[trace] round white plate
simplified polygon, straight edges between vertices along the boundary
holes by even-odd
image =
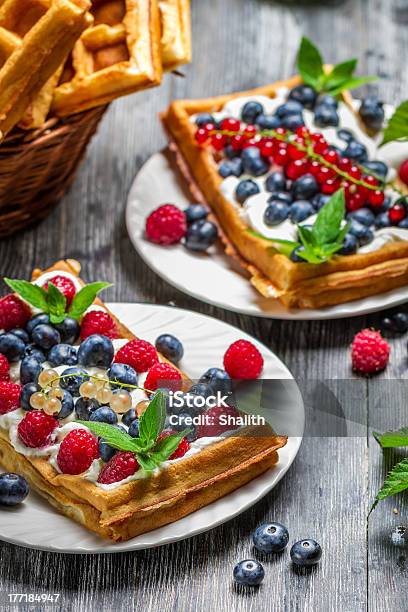
[[[301,442],[301,437],[290,437],[288,443],[279,453],[279,463],[266,473],[225,497],[176,522],[119,544],[111,544],[95,535],[53,510],[51,506],[33,491],[21,507],[8,509],[0,508],[0,540],[27,547],[49,551],[71,553],[107,553],[129,551],[154,547],[187,538],[215,527],[244,511],[271,490],[284,475],[294,460]],[[249,339],[256,344],[262,353],[265,361],[263,378],[286,380],[291,398],[286,416],[290,422],[297,424],[297,432],[302,432],[304,424],[304,410],[301,395],[288,369],[267,347],[236,328],[210,317],[172,307],[142,304],[110,304],[109,306],[122,322],[141,337],[153,343],[160,333],[171,332],[182,340],[185,350],[185,357],[179,366],[193,379],[198,379],[207,368],[214,366],[222,367],[224,351],[231,343],[240,338]]]
[[[163,203],[173,203],[184,209],[192,200],[186,185],[168,151],[154,154],[145,164],[136,177],[130,192],[127,205],[126,220],[129,235],[134,247],[150,268],[154,270],[158,275],[178,289],[200,300],[229,310],[260,317],[297,320],[309,320],[342,318],[361,315],[398,305],[408,300],[408,287],[404,287],[382,294],[327,308],[308,310],[286,310],[277,299],[264,298],[252,287],[245,273],[230,257],[226,256],[220,244],[211,248],[207,254],[195,253],[186,249],[182,244],[166,247],[155,245],[144,238],[145,220],[149,213]]]

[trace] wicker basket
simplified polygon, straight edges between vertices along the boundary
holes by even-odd
[[[47,216],[62,197],[73,181],[78,166],[85,152],[87,145],[94,133],[107,107],[105,106],[72,116],[63,120],[51,119],[39,130],[27,132],[15,129],[0,146],[0,237],[6,237],[39,221]]]

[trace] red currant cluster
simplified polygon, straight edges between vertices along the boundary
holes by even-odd
[[[286,175],[290,180],[295,180],[306,174],[313,174],[320,186],[321,192],[326,195],[331,195],[343,186],[345,193],[347,210],[351,212],[368,205],[374,209],[382,207],[385,199],[384,184],[374,176],[365,173],[364,168],[348,158],[342,156],[332,148],[321,133],[312,133],[303,126],[294,133],[282,128],[266,131],[259,130],[253,125],[242,125],[239,120],[232,118],[225,118],[218,127],[213,123],[208,123],[199,127],[195,134],[196,142],[201,145],[209,144],[218,154],[228,145],[237,152],[249,147],[259,147],[262,156],[272,164],[283,167]]]

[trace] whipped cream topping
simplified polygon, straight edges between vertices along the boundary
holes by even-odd
[[[264,221],[263,216],[271,194],[265,190],[266,175],[259,178],[244,174],[239,177],[230,176],[224,179],[221,184],[221,190],[224,196],[239,213],[243,220],[250,228],[268,238],[273,238],[293,240],[297,237],[296,225],[288,220],[272,227],[267,226]],[[396,178],[397,170],[402,162],[408,158],[408,142],[402,142],[390,143],[380,148],[382,137],[380,133],[374,138],[370,138],[361,128],[356,114],[345,104],[340,101],[338,111],[340,122],[339,127],[317,128],[314,124],[314,113],[306,109],[303,112],[306,127],[312,131],[318,130],[330,144],[343,149],[345,144],[337,135],[337,130],[341,127],[350,130],[360,142],[366,146],[369,158],[385,162],[390,167],[386,181],[391,181]],[[286,102],[289,90],[285,88],[279,88],[274,98],[269,98],[265,96],[242,96],[229,101],[221,111],[212,113],[217,122],[228,117],[240,119],[243,106],[250,101],[256,101],[263,105],[265,114],[273,114],[279,106]],[[374,231],[374,239],[368,244],[358,248],[358,253],[367,253],[375,251],[392,242],[403,240],[408,240],[408,230],[395,227],[388,227]],[[242,207],[235,197],[235,191],[238,184],[244,179],[252,179],[258,186],[261,192],[248,198]],[[391,189],[387,189],[386,194],[393,202],[400,196]],[[390,105],[385,105],[385,113],[388,119],[395,109]],[[317,215],[312,215],[301,224],[312,225]],[[362,102],[354,101],[354,106],[357,111]],[[194,121],[196,116],[192,116],[190,121]]]

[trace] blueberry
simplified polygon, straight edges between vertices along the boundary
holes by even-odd
[[[350,225],[349,232],[357,238],[359,246],[363,246],[369,243],[374,239],[374,235],[372,231],[366,226],[353,219]]]
[[[265,187],[266,191],[270,192],[281,191],[285,191],[287,187],[286,179],[283,173],[279,171],[275,171],[267,176],[265,183]]]
[[[200,204],[193,204],[184,210],[186,218],[188,224],[194,223],[196,221],[203,220],[207,218],[209,210],[204,206]]]
[[[223,394],[227,394],[231,392],[232,388],[231,383],[231,379],[225,370],[218,368],[211,368],[203,374],[199,380],[199,383],[209,383],[213,387],[215,392],[219,391],[219,392]]]
[[[329,201],[331,196],[319,193],[320,194],[316,194],[312,199],[311,202],[316,211],[318,211]]]
[[[333,96],[329,94],[322,94],[324,95],[320,95],[317,101],[317,105],[320,107],[321,106],[328,107],[336,109],[338,108],[338,100]]]
[[[135,438],[139,437],[139,421],[140,420],[136,419],[134,420],[133,420],[129,427],[128,433],[131,437]]]
[[[99,450],[100,458],[106,463],[111,460],[113,456],[117,453],[117,450],[105,442],[103,438],[99,438]]]
[[[15,506],[23,502],[28,495],[29,491],[29,486],[24,477],[14,473],[4,473],[0,475],[0,505],[7,506]]]
[[[76,415],[79,420],[86,421],[90,420],[90,416],[92,412],[93,412],[100,407],[99,402],[95,399],[90,399],[79,397],[75,404],[75,411]]]
[[[138,418],[137,411],[133,408],[132,408],[122,416],[122,423],[128,427],[130,427],[131,423],[136,419]]]
[[[19,337],[9,332],[0,335],[0,353],[6,356],[9,362],[14,362],[19,361],[23,357],[25,350],[25,344]]]
[[[189,226],[186,236],[185,245],[189,250],[198,251],[205,251],[215,243],[218,237],[218,230],[214,223],[206,220],[198,221]]]
[[[224,147],[224,153],[226,157],[230,160],[232,160],[240,157],[241,153],[239,150],[236,150],[229,144]]]
[[[89,420],[93,422],[102,422],[107,423],[111,425],[117,424],[118,420],[117,414],[110,407],[106,406],[102,406],[91,412],[89,416]]]
[[[66,344],[74,344],[78,338],[80,333],[80,326],[77,320],[70,317],[66,317],[63,322],[55,326],[59,332],[61,337],[61,341]]]
[[[55,328],[50,325],[46,324],[40,324],[35,326],[32,333],[32,340],[41,348],[48,350],[61,342],[61,337],[59,333]]]
[[[289,210],[289,217],[293,223],[299,223],[303,221],[313,214],[315,213],[314,209],[312,205],[309,201],[305,200],[299,200],[294,202],[291,206]]]
[[[301,252],[304,251],[304,247],[305,246],[301,245],[292,250],[290,254],[290,260],[295,263],[304,263],[307,261],[301,257],[299,253],[303,253]]]
[[[355,139],[354,135],[350,130],[343,128],[339,128],[341,129],[337,130],[337,134],[338,138],[339,138],[345,142],[348,143]]]
[[[110,381],[110,385],[112,389],[131,389],[137,385],[138,381],[138,377],[136,372],[133,367],[126,364],[114,363],[108,371],[107,374]],[[115,381],[122,384],[122,386],[114,384],[112,381]],[[130,384],[130,387],[126,386]]]
[[[54,367],[62,365],[68,365],[72,366],[77,364],[77,348],[69,344],[58,344],[51,348],[50,352],[49,350],[47,361]]]
[[[319,562],[321,558],[322,554],[322,550],[319,544],[315,540],[311,539],[307,539],[296,542],[292,547],[290,553],[291,559],[294,564],[304,567],[309,567]]]
[[[274,130],[281,126],[281,120],[278,116],[267,115],[261,114],[256,118],[255,123],[261,130]]]
[[[370,129],[377,131],[381,129],[384,121],[385,115],[383,107],[383,103],[379,101],[377,97],[373,96],[365,98],[362,103],[359,110],[359,114],[365,125]]]
[[[390,538],[393,545],[399,547],[404,547],[408,546],[408,526],[399,525],[399,526],[394,527],[391,533]]]
[[[264,113],[264,109],[262,105],[258,102],[254,101],[249,101],[243,106],[241,113],[241,117],[244,122],[248,124],[254,124],[258,116]]]
[[[364,167],[371,171],[377,176],[383,179],[387,178],[388,170],[389,170],[387,165],[383,162],[378,160],[374,160],[372,161],[367,161],[364,163]]]
[[[62,420],[68,418],[72,413],[74,409],[74,404],[72,395],[68,391],[64,390],[64,394],[61,400],[61,408],[58,414],[54,415],[57,419]]]
[[[314,121],[315,125],[322,128],[329,127],[337,127],[339,124],[339,117],[337,111],[334,107],[328,106],[318,106],[315,110]]]
[[[318,184],[315,178],[312,174],[305,174],[293,182],[291,189],[292,194],[294,200],[307,200],[311,198],[317,194],[319,190]]]
[[[380,326],[381,330],[388,332],[395,332],[396,330],[393,317],[391,317],[385,316],[387,317],[383,317],[380,321]]]
[[[269,227],[274,227],[272,226],[278,225],[284,221],[288,218],[290,209],[288,205],[281,202],[275,200],[269,203],[264,213],[263,218],[264,223]]]
[[[39,385],[33,382],[29,382],[23,386],[20,396],[20,404],[23,409],[29,411],[33,409],[30,404],[30,399],[32,395],[40,390]]]
[[[265,573],[262,564],[257,561],[252,559],[240,561],[234,568],[233,573],[233,577],[236,583],[245,586],[257,586],[263,581]]]
[[[197,383],[193,385],[192,385],[188,393],[189,395],[193,395],[205,398],[206,399],[209,397],[214,395],[214,389],[211,384],[205,383]]]
[[[393,317],[394,325],[396,330],[401,333],[406,333],[408,330],[408,316],[406,313],[402,312],[397,312]]]
[[[366,208],[362,208],[349,214],[348,217],[350,219],[354,219],[360,223],[364,225],[369,226],[373,225],[375,221],[375,215],[370,209]]]
[[[264,523],[257,527],[252,537],[255,548],[259,551],[268,554],[281,552],[287,545],[289,541],[289,533],[286,527],[279,523]]]
[[[198,114],[195,120],[195,122],[198,127],[202,127],[208,123],[212,123],[214,124],[216,123],[214,118],[211,114],[207,113],[201,113],[199,114]]]
[[[381,213],[375,217],[375,226],[378,230],[385,227],[389,227],[391,225],[390,220],[388,214],[388,212],[383,212]]]
[[[341,255],[348,255],[356,253],[358,246],[358,242],[357,237],[350,233],[347,233],[344,238],[342,248],[337,252]]]
[[[317,94],[316,90],[309,86],[304,84],[302,84],[295,87],[290,91],[289,95],[289,99],[293,100],[298,102],[306,108],[310,110],[314,107],[317,98]]]
[[[23,385],[27,383],[33,382],[37,382],[38,377],[42,370],[42,367],[38,360],[32,356],[30,357],[24,357],[20,365],[20,381]]]
[[[20,328],[15,328],[11,330],[10,331],[9,333],[13,334],[21,339],[26,345],[28,344],[30,339],[28,334],[24,329]]]
[[[158,351],[173,363],[176,364],[181,360],[184,354],[184,349],[182,343],[174,336],[170,334],[162,334],[156,339],[155,346]]]
[[[45,314],[39,314],[30,319],[26,325],[26,329],[29,334],[32,334],[33,329],[38,325],[43,324],[47,324],[47,326],[50,322],[50,320],[49,315]]]
[[[343,152],[344,156],[360,163],[365,163],[368,159],[368,155],[366,147],[362,143],[355,141],[351,141],[347,146]]]
[[[290,114],[283,117],[282,122],[283,127],[290,131],[295,132],[300,126],[301,128],[304,124],[304,120],[302,115],[300,114]]]
[[[234,158],[236,159],[222,161],[218,168],[218,171],[221,177],[226,178],[230,176],[234,176],[239,177],[241,176],[244,170],[242,160],[239,158]]]
[[[104,336],[97,334],[93,334],[85,339],[81,344],[78,350],[78,364],[85,366],[92,366],[104,368],[109,368],[114,358],[114,348],[111,340]]]
[[[242,160],[243,168],[246,173],[256,177],[260,176],[266,173],[269,169],[269,165],[261,158],[260,151],[257,147],[249,147],[244,149],[242,153]]]
[[[278,118],[283,118],[289,115],[298,115],[302,113],[303,109],[303,105],[298,101],[291,99],[290,98],[287,102],[277,107],[275,113]]]
[[[34,356],[40,364],[47,360],[45,353],[34,344],[30,344],[26,346],[24,353],[24,357]]]
[[[251,179],[246,179],[241,181],[240,181],[236,188],[235,192],[235,196],[238,202],[242,204],[250,197],[259,193],[260,193],[260,189],[258,185]]]
[[[82,368],[74,366],[66,369],[63,371],[60,380],[60,387],[70,392],[74,396],[79,396],[79,389],[83,382],[85,382],[89,378],[88,374],[86,370]]]
[[[290,193],[282,191],[275,191],[273,192],[272,192],[270,198],[269,196],[268,203],[275,201],[277,201],[282,202],[288,205],[290,205],[293,201],[293,197]]]

